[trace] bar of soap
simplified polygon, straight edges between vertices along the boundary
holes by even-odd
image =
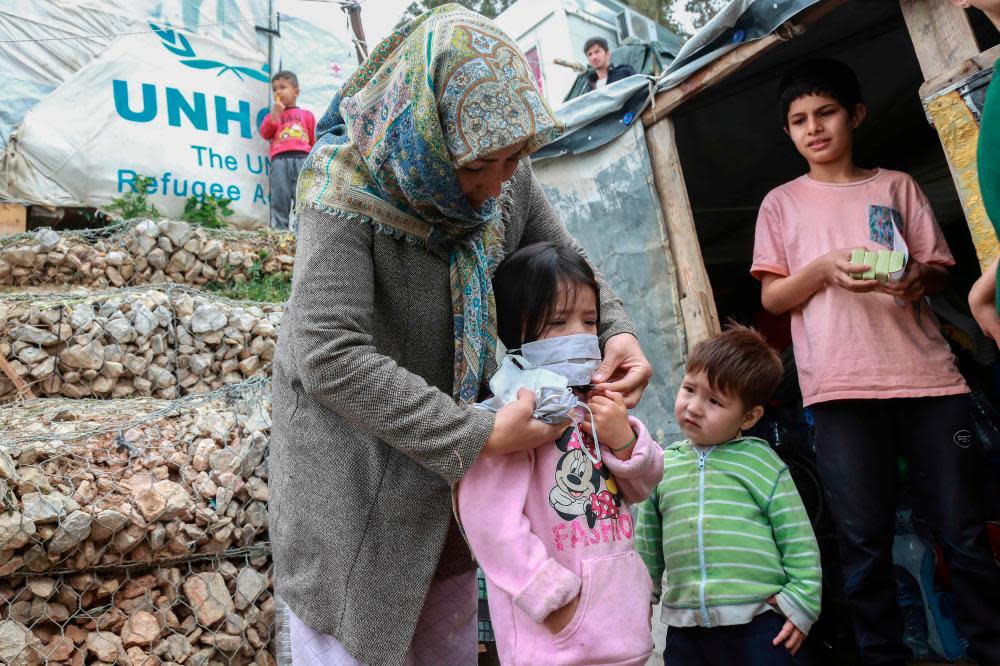
[[[879,250],[877,253],[877,257],[875,267],[875,276],[878,281],[884,283],[888,282],[889,276],[889,269],[891,252],[886,250]]]
[[[888,273],[892,273],[903,270],[905,263],[905,256],[903,252],[897,251],[892,251],[890,254],[888,269]]]
[[[861,279],[867,280],[876,279],[876,268],[878,257],[877,252],[870,252],[866,251],[864,257],[864,264],[868,265],[869,269],[862,274]]]
[[[850,263],[854,265],[864,265],[865,250],[860,248],[852,250]],[[861,279],[862,273],[859,272],[850,274],[855,279]]]

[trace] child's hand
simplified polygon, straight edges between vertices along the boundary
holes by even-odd
[[[567,627],[574,616],[577,610],[580,600],[579,594],[574,599],[562,607],[554,611],[547,616],[543,622],[547,629],[553,634],[557,634]]]
[[[855,279],[852,275],[864,273],[872,267],[865,265],[851,264],[850,259],[853,248],[835,250],[821,257],[817,261],[826,284],[857,293],[865,293],[880,289],[884,285],[875,279]]]
[[[786,619],[785,623],[778,635],[773,639],[772,644],[776,646],[783,644],[793,656],[799,651],[806,637],[804,633],[796,627],[792,621]],[[774,596],[767,599],[767,603],[777,608],[777,602]]]
[[[592,397],[588,402],[596,425],[599,442],[611,449],[618,449],[625,446],[635,439],[635,434],[628,419],[628,411],[622,394],[616,392],[604,390],[598,390],[591,393]],[[631,448],[615,453],[616,456],[626,460],[631,456]],[[586,433],[591,434],[593,429],[591,423],[585,422],[580,425]]]
[[[916,301],[923,297],[925,290],[925,276],[926,268],[924,264],[912,260],[908,262],[903,278],[897,282],[888,282],[881,287],[883,292],[906,301]]]
[[[278,96],[274,97],[275,102],[271,109],[271,115],[277,118],[286,108]]]

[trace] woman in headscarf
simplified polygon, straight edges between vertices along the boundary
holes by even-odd
[[[270,458],[270,522],[276,590],[289,606],[294,664],[442,664],[459,666],[477,663],[475,564],[452,516],[451,489],[478,457],[528,449],[556,439],[563,428],[532,419],[533,399],[527,391],[496,414],[470,408],[494,366],[496,323],[490,276],[500,259],[520,246],[544,240],[575,243],[547,203],[526,156],[559,134],[561,127],[537,90],[522,52],[494,23],[455,4],[427,12],[384,40],[338,93],[318,127],[319,138],[298,180],[299,231],[293,289],[281,329],[273,373],[273,429]],[[600,333],[606,359],[594,377],[636,404],[652,373],[616,295],[601,280]]]

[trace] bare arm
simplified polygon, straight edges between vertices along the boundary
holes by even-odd
[[[882,285],[876,280],[857,280],[851,274],[867,271],[869,267],[865,265],[852,265],[850,262],[851,248],[836,250],[817,258],[792,275],[784,276],[773,273],[764,273],[761,278],[762,284],[762,306],[772,314],[779,315],[801,306],[820,290],[827,287],[837,287],[857,293],[863,293],[878,290]]]
[[[997,312],[996,299],[997,270],[1000,263],[999,256],[975,283],[972,288],[968,298],[971,312],[985,335],[996,341],[1000,341],[1000,317]]]

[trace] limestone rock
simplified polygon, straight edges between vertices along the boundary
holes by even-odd
[[[123,644],[126,648],[137,646],[148,646],[159,638],[161,630],[157,618],[151,613],[144,611],[139,611],[128,617],[121,631],[120,637]]]
[[[60,523],[59,527],[49,543],[48,549],[49,555],[60,555],[74,548],[82,541],[89,537],[91,533],[92,515],[78,510],[65,517]]]
[[[199,624],[205,627],[210,627],[230,613],[234,611],[235,607],[222,575],[216,572],[207,572],[194,575],[186,580],[183,585],[184,592],[197,617]]]
[[[86,647],[96,658],[103,662],[110,664],[123,664],[128,663],[127,655],[121,640],[117,635],[108,631],[98,631],[88,635],[86,639]]]
[[[162,480],[155,483],[150,487],[139,490],[135,496],[136,504],[146,521],[167,520],[178,518],[192,508],[191,498],[182,486],[169,480]]]
[[[9,666],[34,666],[42,662],[39,651],[43,646],[27,627],[12,619],[0,621],[0,662]]]

